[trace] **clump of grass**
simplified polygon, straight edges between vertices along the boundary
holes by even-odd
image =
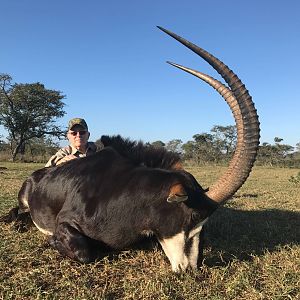
[[[294,176],[291,176],[289,179],[289,181],[295,184],[300,184],[300,172],[298,172],[298,174]]]

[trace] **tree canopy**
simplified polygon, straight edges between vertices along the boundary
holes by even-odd
[[[60,138],[64,134],[64,130],[55,124],[56,119],[64,116],[65,112],[63,109],[65,104],[61,100],[66,97],[59,91],[46,89],[44,85],[38,82],[37,83],[25,84],[12,83],[12,79],[10,75],[6,74],[0,74],[0,123],[10,133],[8,138],[11,144],[12,154],[12,159],[14,160],[17,154],[23,152],[27,142],[35,138],[40,138],[46,135]]]

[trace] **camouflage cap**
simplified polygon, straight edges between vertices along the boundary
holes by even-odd
[[[72,127],[76,126],[74,125],[79,125],[83,127],[84,129],[88,131],[88,127],[86,121],[84,119],[80,118],[74,118],[70,120],[68,126],[68,130],[72,129]]]

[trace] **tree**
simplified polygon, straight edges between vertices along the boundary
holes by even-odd
[[[214,138],[212,134],[204,133],[200,134],[195,134],[193,137],[194,141],[189,141],[181,146],[184,151],[184,158],[187,159],[191,159],[198,164],[210,162],[218,162],[222,154],[219,150],[215,145],[214,142]]]
[[[59,147],[58,143],[53,140],[52,138],[48,137],[42,137],[40,138],[34,138],[29,141],[28,142],[26,146],[26,155],[30,157],[30,161],[44,161],[57,152],[57,148],[59,148]]]
[[[232,125],[226,126],[216,125],[210,130],[213,134],[214,138],[214,142],[221,152],[225,154],[227,157],[233,153],[234,152],[237,140],[237,135],[236,126]]]
[[[257,159],[258,162],[264,165],[268,164],[271,165],[274,159],[274,147],[270,144],[266,142],[263,142],[259,147]]]
[[[17,154],[24,152],[25,146],[29,141],[35,138],[40,138],[46,135],[53,136],[60,138],[65,133],[62,129],[54,124],[57,118],[64,116],[65,112],[63,108],[65,104],[61,101],[65,96],[59,91],[46,89],[43,84],[39,83],[39,82],[31,84],[12,84],[12,79],[10,75],[6,74],[0,74],[0,123],[8,131],[9,135],[8,139],[11,143],[12,159],[15,160]]]
[[[182,140],[180,139],[172,139],[174,140],[170,140],[165,146],[165,148],[169,151],[180,153],[182,152]]]
[[[299,141],[296,145],[296,151],[300,153],[300,143]]]
[[[275,143],[278,144],[283,141],[283,139],[279,137],[275,137],[274,140]]]
[[[195,141],[188,141],[182,145],[183,155],[184,159],[187,160],[192,160],[196,161],[196,157],[195,152],[196,148],[195,145]]]
[[[220,160],[222,154],[218,147],[217,147],[215,143],[214,136],[211,134],[207,133],[204,133],[200,134],[195,134],[193,137],[195,141],[195,149],[196,159],[197,163],[216,162]]]
[[[263,143],[259,148],[258,155],[258,159],[257,157],[258,162],[264,164],[268,164],[272,166],[275,165],[284,165],[286,162],[288,158],[290,153],[294,150],[294,147],[284,144],[280,144],[283,140],[282,138],[276,137],[274,139],[275,144],[273,145],[268,144],[270,143]]]
[[[155,141],[151,143],[152,146],[158,148],[166,146],[165,145],[165,143],[159,140],[157,141]]]
[[[291,146],[286,144],[280,144],[283,140],[282,138],[276,137],[274,139],[275,145],[276,146],[274,146],[277,157],[277,160],[281,160],[287,157],[287,155],[293,151],[294,149],[295,148]]]
[[[236,126],[231,125],[227,126],[216,125],[209,131],[212,133],[207,133],[195,134],[193,137],[194,141],[189,141],[181,146],[181,148],[183,151],[183,155],[185,159],[192,160],[198,164],[203,163],[211,162],[215,163],[224,162],[228,161],[231,157],[235,149],[237,140],[237,133]]]

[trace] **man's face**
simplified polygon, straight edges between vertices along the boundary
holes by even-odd
[[[79,149],[85,147],[87,143],[89,136],[90,135],[88,131],[81,126],[79,125],[75,125],[68,131],[67,136],[69,141],[71,145],[77,149]]]

